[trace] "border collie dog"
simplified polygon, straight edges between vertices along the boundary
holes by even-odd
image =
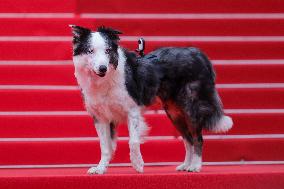
[[[117,139],[116,130],[118,124],[122,122],[128,122],[129,137],[130,159],[133,167],[139,172],[143,172],[144,163],[140,150],[140,145],[147,130],[147,126],[143,118],[142,113],[144,107],[152,104],[157,96],[161,101],[167,115],[181,135],[184,142],[186,153],[184,162],[175,169],[181,171],[199,172],[202,165],[202,148],[203,144],[202,131],[204,129],[215,132],[223,132],[227,131],[232,127],[233,123],[231,118],[224,115],[222,104],[215,87],[215,74],[211,63],[203,52],[193,47],[178,48],[174,47],[164,47],[151,52],[143,57],[137,57],[135,53],[127,50],[119,46],[119,31],[102,26],[97,28],[97,32],[79,26],[71,25],[73,36],[73,59],[75,67],[75,76],[81,90],[86,109],[93,118],[97,133],[100,140],[101,155],[101,159],[98,165],[89,169],[88,174],[101,174],[105,173],[116,149],[116,143]]]

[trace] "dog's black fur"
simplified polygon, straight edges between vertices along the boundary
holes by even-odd
[[[206,55],[196,48],[180,48],[168,47],[158,49],[150,53],[143,58],[139,58],[133,53],[124,50],[127,57],[126,70],[126,84],[128,92],[138,105],[150,105],[157,95],[162,100],[164,108],[168,116],[181,134],[190,144],[194,145],[195,149],[201,154],[203,141],[201,132],[203,128],[211,131],[223,115],[222,105],[215,88],[215,74],[211,64]],[[172,112],[176,112],[178,115],[172,115]]]
[[[90,44],[88,41],[90,37],[92,31],[90,29],[78,26],[74,27],[73,28],[73,44],[76,45],[73,51],[73,56],[76,56],[82,54],[86,54],[90,53],[90,48],[89,44]]]

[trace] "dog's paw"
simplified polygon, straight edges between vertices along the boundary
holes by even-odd
[[[143,173],[144,171],[144,162],[142,158],[140,159],[142,160],[132,160],[132,165],[135,170],[140,173]]]
[[[182,164],[176,167],[176,171],[184,171],[188,169],[189,169],[189,164],[183,163]]]
[[[91,167],[88,171],[87,173],[91,175],[94,174],[104,174],[106,172],[106,168],[102,166],[97,165],[99,166],[95,167]]]
[[[142,156],[138,156],[132,157],[131,155],[131,162],[133,167],[137,172],[142,173],[143,173],[144,169],[144,162],[142,158]]]
[[[144,171],[144,166],[142,165],[133,165],[134,169],[139,173],[143,173]]]
[[[201,163],[195,163],[197,164],[192,164],[188,167],[187,171],[190,172],[200,172],[202,165]]]
[[[133,167],[137,172],[142,173],[144,168],[144,163],[140,150],[140,144],[138,143],[132,143],[134,144],[130,144],[130,159]]]

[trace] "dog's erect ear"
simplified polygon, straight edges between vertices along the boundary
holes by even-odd
[[[79,26],[73,25],[69,25],[69,26],[72,30],[72,32],[74,36],[74,37],[78,37],[83,34],[88,33],[92,32],[91,31],[90,29]]]
[[[92,31],[90,29],[79,26],[74,25],[70,25],[68,26],[72,29],[73,37],[73,43],[79,42],[80,38],[84,38],[82,37],[89,35]]]
[[[97,31],[105,34],[112,40],[116,41],[120,39],[119,36],[119,34],[122,34],[122,32],[111,28],[108,28],[104,26],[101,26],[97,28]]]

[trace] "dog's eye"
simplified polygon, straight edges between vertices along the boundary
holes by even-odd
[[[90,49],[86,52],[89,54],[93,54],[94,52],[94,50],[92,49]]]
[[[105,53],[108,54],[111,52],[111,49],[109,48],[105,50]]]

